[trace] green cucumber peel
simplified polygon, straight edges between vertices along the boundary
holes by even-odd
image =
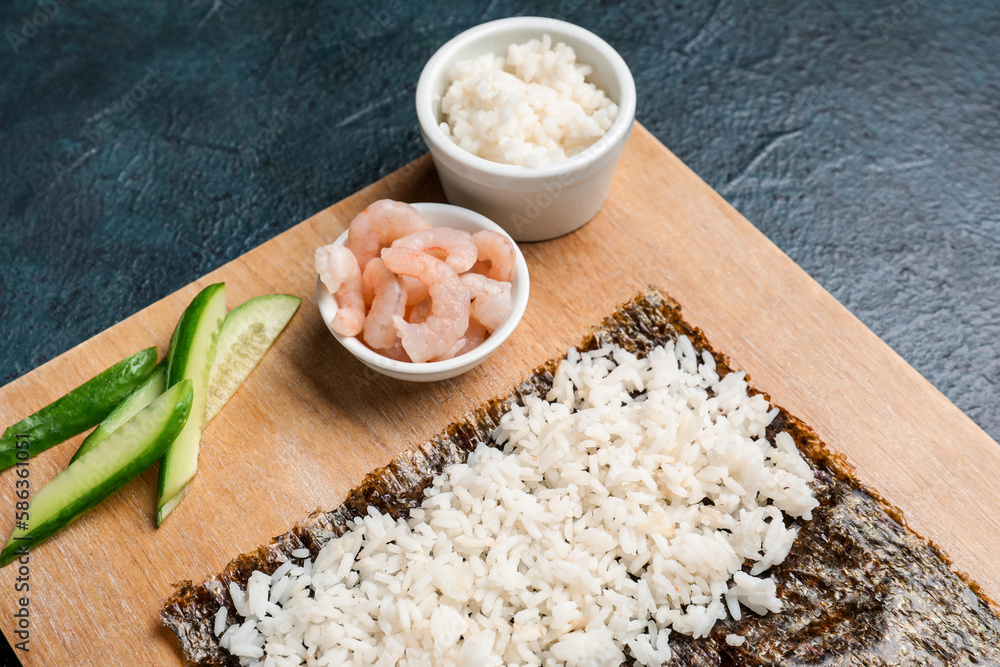
[[[27,511],[16,520],[25,522],[26,526],[16,529],[0,553],[0,567],[24,555],[25,548],[32,548],[78,518],[110,496],[153,464],[182,430],[188,421],[193,402],[192,382],[186,380],[173,386],[73,463],[32,496]]]
[[[156,364],[157,352],[155,346],[141,351],[117,363],[45,407],[6,429],[0,439],[0,470],[11,467],[20,460],[32,457],[98,424],[141,382],[150,374]]]
[[[148,377],[135,387],[129,395],[88,435],[72,458],[70,463],[74,462],[101,442],[117,429],[164,392],[166,376],[166,363],[163,359],[153,370]]]
[[[298,309],[302,299],[294,296],[282,294],[269,294],[250,299],[231,311],[224,320],[219,337],[215,359],[210,374],[206,410],[206,424],[210,421],[228,402],[263,357]]]
[[[189,421],[164,453],[159,472],[157,512],[157,527],[161,524],[186,494],[197,472],[201,433],[205,423],[205,410],[210,370],[214,361],[220,329],[226,314],[224,283],[217,283],[204,288],[192,301],[181,317],[176,328],[167,357],[166,384],[170,386],[184,379],[192,381],[193,399]]]

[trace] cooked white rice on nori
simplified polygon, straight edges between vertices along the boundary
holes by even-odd
[[[247,665],[469,665],[620,665],[626,648],[639,665],[660,665],[670,657],[669,632],[703,637],[727,614],[739,619],[743,606],[760,615],[781,610],[774,580],[758,576],[787,556],[797,530],[786,527],[783,514],[808,519],[817,503],[808,485],[813,473],[786,433],[768,442],[764,430],[777,413],[760,394],[749,398],[742,373],[730,373],[720,380],[710,354],[698,355],[685,336],[640,358],[612,346],[581,355],[574,350],[560,366],[546,400],[530,396],[506,414],[495,436],[503,451],[481,444],[466,462],[445,469],[407,520],[395,520],[372,509],[341,537],[329,541],[315,559],[284,563],[271,576],[255,571],[244,590],[230,586],[236,614],[219,615],[216,626],[231,620],[219,643]]]

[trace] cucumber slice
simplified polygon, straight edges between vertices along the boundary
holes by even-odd
[[[287,324],[301,303],[301,298],[282,294],[273,294],[256,297],[243,303],[228,314],[223,323],[218,342],[216,355],[210,374],[206,410],[206,423],[210,422],[215,415],[222,409],[255,367]]]
[[[164,360],[157,365],[149,376],[138,385],[86,438],[72,458],[70,464],[74,462],[101,442],[165,391],[166,365]]]
[[[209,373],[214,360],[220,327],[226,314],[224,283],[216,283],[207,287],[195,297],[182,315],[175,331],[167,358],[167,385],[170,386],[184,379],[192,380],[193,400],[190,416],[185,427],[166,451],[160,466],[157,515],[157,526],[161,525],[186,494],[197,472],[201,432],[205,423],[205,411]]]
[[[0,567],[23,555],[22,546],[33,547],[101,502],[137,476],[156,461],[185,426],[192,406],[192,383],[186,380],[173,386],[43,487],[31,498],[25,519],[28,527],[16,529],[0,553]]]
[[[97,424],[109,414],[135,386],[149,375],[156,363],[157,348],[148,348],[137,353],[112,366],[42,409],[6,429],[0,439],[0,471],[16,464],[18,451],[26,449],[30,458],[76,435]]]

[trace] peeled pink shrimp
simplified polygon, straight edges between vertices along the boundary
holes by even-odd
[[[378,255],[381,247],[388,245],[399,238],[430,227],[415,208],[406,203],[383,199],[373,203],[354,218],[350,224],[348,237],[345,244],[354,254],[362,270],[369,261]]]
[[[511,282],[515,271],[515,252],[512,242],[505,236],[497,232],[489,230],[484,230],[475,234],[474,238],[478,251],[478,261],[490,261],[490,271],[484,275],[494,280]]]
[[[423,251],[445,261],[459,274],[466,272],[476,263],[479,251],[472,235],[466,231],[443,227],[438,227],[415,232],[392,242],[392,247],[403,247]]]
[[[365,305],[362,293],[361,274],[355,256],[344,246],[335,244],[318,248],[315,253],[315,268],[321,279],[331,294],[335,296],[339,308],[331,324],[336,333],[346,336],[357,336],[362,330],[365,318]]]
[[[380,258],[373,258],[365,267],[362,277],[363,286],[372,292],[373,296],[370,309],[364,321],[363,336],[365,342],[374,349],[391,348],[398,339],[392,317],[404,315],[406,307],[406,292],[402,282],[398,276],[387,269]]]
[[[414,362],[421,362],[436,358],[451,350],[468,328],[470,303],[469,291],[452,268],[444,262],[424,253],[406,248],[384,248],[381,253],[385,266],[394,273],[411,276],[418,279],[428,287],[431,304],[431,311],[426,320],[419,324],[408,323],[400,316],[394,316],[393,321],[400,336],[403,348]]]
[[[494,280],[476,273],[468,273],[461,276],[461,281],[469,291],[471,302],[470,316],[478,321],[491,333],[500,326],[510,313],[512,309],[511,283]]]
[[[427,298],[428,292],[427,287],[422,283],[416,279],[409,276],[400,276],[407,293],[407,306],[411,306],[419,303],[423,301]],[[363,293],[365,301],[367,307],[370,307],[374,298],[374,291],[363,282]]]

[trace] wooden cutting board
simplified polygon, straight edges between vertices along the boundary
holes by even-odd
[[[155,344],[163,354],[178,316],[203,286],[225,280],[229,308],[255,295],[280,291],[303,297],[302,307],[270,353],[204,434],[198,476],[193,490],[160,530],[154,529],[156,470],[148,472],[30,554],[30,653],[18,653],[25,665],[182,665],[178,644],[159,623],[158,610],[179,579],[200,580],[222,569],[231,558],[285,531],[315,508],[335,508],[365,474],[426,439],[484,400],[503,393],[544,360],[563,353],[617,306],[651,283],[681,301],[686,317],[778,402],[815,428],[822,438],[856,467],[857,476],[903,510],[912,528],[935,542],[996,601],[1000,595],[1000,447],[643,128],[637,125],[623,155],[609,202],[589,225],[561,239],[522,246],[531,274],[531,298],[523,321],[510,339],[486,363],[461,378],[428,385],[402,383],[371,373],[339,346],[322,323],[315,305],[314,248],[338,237],[355,214],[373,200],[443,201],[440,185],[426,156],[317,215],[0,389],[0,425],[12,424],[131,352]],[[35,491],[66,466],[81,437],[30,460],[30,483]],[[17,568],[0,569],[0,628],[14,644]],[[14,527],[15,477],[9,469],[0,474],[0,526],[4,539]]]

